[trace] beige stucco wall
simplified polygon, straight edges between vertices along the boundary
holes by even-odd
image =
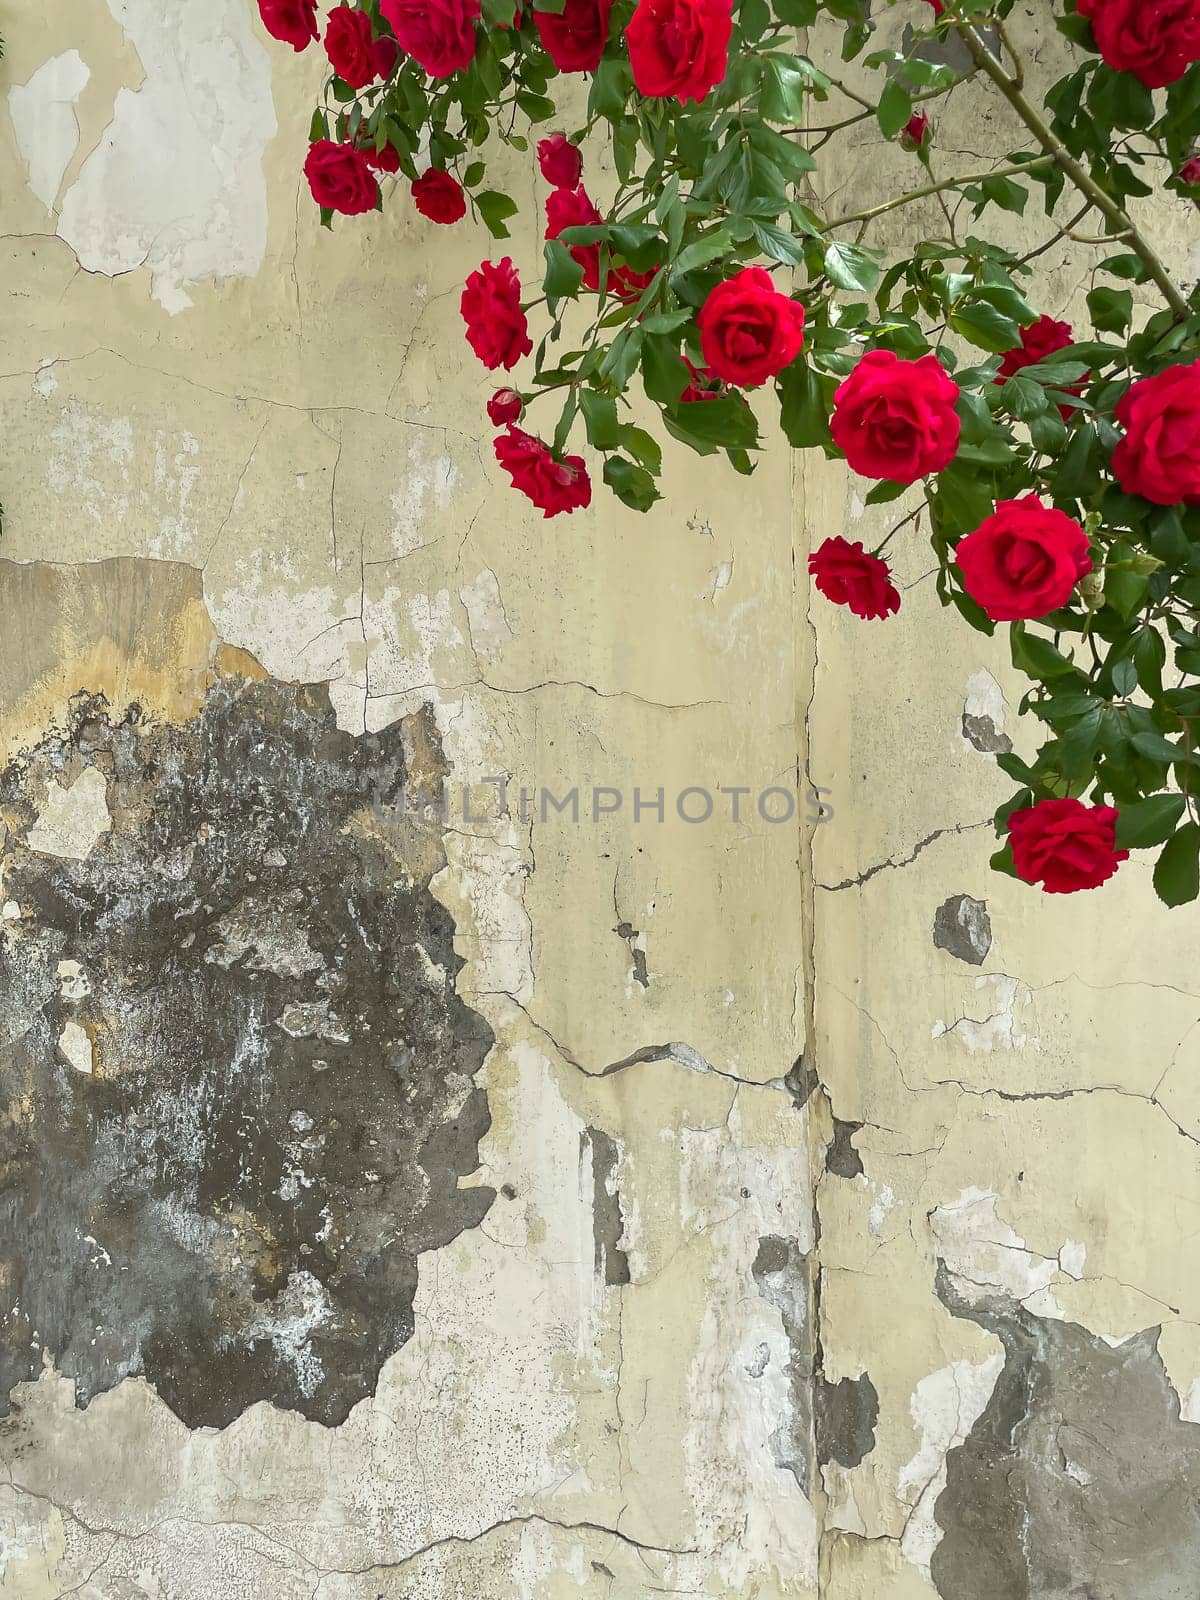
[[[905,605],[887,625],[865,625],[810,600],[804,565],[811,544],[871,520],[840,468],[770,448],[752,479],[670,452],[662,504],[642,519],[600,494],[590,511],[547,523],[529,515],[495,469],[482,405],[492,385],[461,339],[457,287],[490,246],[479,228],[433,229],[402,203],[326,234],[296,181],[320,65],[266,41],[250,1],[54,0],[39,10],[0,4],[2,335],[0,360],[4,758],[37,746],[83,688],[182,728],[218,681],[324,685],[329,723],[358,741],[404,721],[407,760],[424,710],[454,786],[474,785],[475,811],[422,838],[430,892],[453,917],[458,994],[496,1035],[478,1075],[491,1118],[463,1187],[498,1191],[482,1220],[420,1255],[412,1335],[385,1360],[376,1389],[332,1427],[262,1399],[225,1427],[187,1427],[137,1374],[77,1408],[51,1327],[37,1331],[41,1377],[19,1388],[0,1432],[0,1595],[111,1600],[637,1597],[655,1593],[868,1600],[1086,1592],[973,1582],[962,1542],[1006,1521],[976,1478],[934,1512],[948,1462],[989,1408],[1033,1438],[1057,1376],[1064,1500],[1029,1472],[1029,1526],[1111,1531],[1137,1490],[1136,1529],[1096,1580],[1095,1595],[1184,1596],[1154,1544],[1195,1552],[1186,1512],[1150,1515],[1153,1485],[1193,1481],[1200,1347],[1188,1241],[1200,1203],[1196,916],[1161,909],[1139,861],[1096,897],[1057,902],[988,872],[989,817],[1008,785],[979,743],[1015,729],[1020,688],[994,645],[939,608],[918,535],[895,553]],[[632,789],[809,784],[832,790],[829,824],[631,819]],[[992,943],[978,966],[933,943],[934,913],[956,894],[986,901]],[[826,180],[884,192],[899,152],[858,148]],[[1143,1474],[1115,1470],[1111,1445],[1080,1442],[1097,1413],[1126,1418]],[[510,251],[529,275],[539,259],[533,170],[513,169],[525,212]],[[584,792],[584,818],[516,814],[519,786]],[[1069,310],[1085,285],[1064,254],[1045,263],[1045,310]],[[1005,137],[966,105],[957,148],[986,152]],[[621,815],[586,816],[594,785],[623,790]],[[515,805],[498,817],[484,778],[509,774]]]

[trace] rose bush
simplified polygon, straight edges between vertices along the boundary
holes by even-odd
[[[626,507],[647,512],[659,498],[663,436],[751,473],[766,419],[794,446],[844,460],[873,508],[909,495],[910,505],[874,550],[826,529],[808,563],[815,595],[876,626],[901,626],[902,594],[889,569],[890,540],[924,523],[935,552],[937,596],[983,633],[1007,627],[1013,663],[1032,684],[1021,706],[1043,733],[1037,752],[996,757],[1018,790],[997,815],[997,867],[1055,893],[1100,886],[1132,849],[1156,850],[1155,887],[1170,905],[1196,897],[1200,874],[1200,297],[1170,273],[1134,201],[1200,206],[1200,0],[1047,0],[1034,21],[1008,0],[726,0],[340,0],[320,26],[311,0],[259,0],[266,30],[298,51],[322,37],[333,71],[313,120],[305,171],[324,224],[399,201],[436,225],[480,226],[503,241],[517,202],[487,178],[497,144],[525,152],[536,129],[543,261],[483,258],[461,289],[464,350],[512,382],[485,402],[499,470],[549,519],[589,505],[593,472]],[[862,210],[822,211],[808,181],[827,143],[869,128],[900,147],[910,186]],[[982,170],[964,170],[939,144],[939,99],[966,81],[994,99],[992,124],[1008,142]],[[1072,324],[1050,317],[1027,296],[1033,262],[1055,244],[1086,261],[1088,288]],[[1043,96],[1027,88],[1019,29],[1047,27],[1052,16],[1075,59]],[[824,18],[838,23],[854,82],[832,79],[799,47],[797,33]],[[872,242],[875,221],[908,204],[925,206],[921,243],[891,259]],[[587,101],[576,126],[563,122],[554,83],[571,75],[570,105]],[[1022,252],[1010,219],[1020,216],[1034,243]]]

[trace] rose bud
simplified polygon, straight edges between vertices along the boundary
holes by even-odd
[[[900,145],[907,150],[917,151],[923,148],[932,138],[932,128],[928,116],[921,111],[911,117],[899,136]]]
[[[537,146],[537,157],[542,176],[555,189],[574,190],[580,183],[583,163],[581,151],[559,131],[539,142]]]
[[[498,427],[518,420],[523,412],[523,403],[519,394],[511,388],[497,389],[485,405],[490,421]]]

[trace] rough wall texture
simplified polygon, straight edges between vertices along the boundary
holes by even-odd
[[[470,226],[437,235],[403,206],[325,235],[296,183],[318,63],[265,45],[250,1],[52,0],[39,10],[2,3],[0,481],[9,524],[0,564],[0,1216],[0,1593],[28,1600],[400,1600],[638,1600],[653,1593],[844,1600],[1195,1600],[1200,1463],[1200,1301],[1184,1254],[1200,1201],[1200,1008],[1187,913],[1167,918],[1135,863],[1093,905],[1055,904],[988,874],[986,820],[1006,787],[991,756],[1021,737],[1002,653],[939,610],[917,537],[899,551],[905,610],[885,628],[814,608],[798,577],[810,542],[872,517],[838,469],[770,450],[748,484],[694,458],[672,457],[665,504],[643,520],[609,503],[548,526],[495,480],[481,415],[489,385],[459,336],[455,287],[488,246]],[[834,789],[828,826],[630,815],[632,788],[795,784],[800,773]],[[620,814],[525,814],[518,790],[623,789]],[[1010,138],[971,102],[948,114],[943,145],[978,155]],[[884,147],[823,180],[872,200],[906,159]],[[1041,285],[1047,311],[1069,310],[1087,278],[1052,252]],[[513,253],[535,261],[533,175],[512,171],[528,217]],[[447,785],[449,810],[403,804]]]

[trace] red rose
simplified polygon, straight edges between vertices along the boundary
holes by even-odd
[[[912,116],[899,135],[899,141],[906,150],[918,151],[932,138],[932,127],[928,116],[921,111]]]
[[[826,539],[809,558],[809,570],[820,593],[835,604],[846,605],[857,616],[867,619],[883,619],[898,611],[901,603],[900,596],[891,579],[890,569],[884,560],[865,551],[861,542],[851,543],[838,535]]]
[[[489,419],[498,427],[518,420],[523,410],[523,403],[519,394],[511,388],[502,388],[495,391],[487,403],[486,408]]]
[[[514,487],[527,496],[548,518],[563,512],[569,513],[590,504],[591,488],[585,463],[580,456],[567,456],[559,461],[542,440],[510,425],[505,433],[496,438],[494,445],[497,460],[510,477]]]
[[[1200,0],[1078,0],[1078,12],[1091,20],[1097,48],[1107,64],[1116,70],[1131,72],[1151,89],[1164,87],[1182,77],[1191,63],[1200,59]]]
[[[647,97],[668,97],[699,102],[725,77],[732,26],[732,0],[639,0],[625,33],[633,79],[639,92]]]
[[[941,16],[944,12],[943,0],[926,0],[926,3],[930,4],[936,15]]]
[[[1061,511],[1045,506],[1035,494],[1020,499],[998,502],[994,513],[958,543],[955,555],[965,589],[994,621],[1010,621],[1041,618],[1067,604],[1078,580],[1093,569],[1085,529]]]
[[[269,34],[276,39],[289,44],[298,52],[302,51],[315,39],[320,38],[316,19],[315,0],[259,0],[259,9],[262,22]]]
[[[1049,799],[1011,814],[1007,822],[1017,876],[1029,883],[1042,883],[1047,893],[1070,893],[1100,886],[1115,874],[1120,863],[1128,858],[1129,852],[1114,847],[1118,812],[1113,807],[1089,806],[1074,798]]]
[[[644,271],[637,271],[626,264],[622,264],[609,271],[606,283],[606,291],[627,304],[635,302],[649,285],[659,270],[658,266]]]
[[[380,0],[380,11],[393,30],[400,47],[416,60],[427,73],[434,77],[447,77],[469,66],[474,56],[477,38],[474,25],[480,14],[480,0]]]
[[[352,146],[321,139],[310,145],[303,168],[314,200],[321,207],[347,215],[357,215],[372,210],[378,203],[380,195],[378,183],[371,171],[364,152]]]
[[[731,278],[717,285],[708,295],[696,319],[705,361],[716,377],[743,387],[758,386],[779,373],[795,359],[803,345],[804,307],[777,290],[769,272],[756,266],[742,269]]]
[[[1200,186],[1200,156],[1193,156],[1184,162],[1179,169],[1177,176],[1182,183],[1189,186]]]
[[[583,163],[581,151],[561,133],[555,133],[537,144],[537,157],[542,177],[555,189],[573,190],[580,184]]]
[[[325,39],[326,52],[336,75],[351,87],[358,89],[364,87],[376,78],[376,70],[371,23],[366,13],[342,4],[329,14]]]
[[[411,192],[417,209],[421,214],[435,223],[451,225],[464,217],[467,207],[462,187],[452,175],[440,169],[432,168],[413,183]]]
[[[546,239],[556,238],[566,228],[576,226],[599,225],[604,220],[584,188],[580,186],[576,189],[554,188],[546,199]],[[583,287],[596,291],[599,285],[599,265],[600,245],[595,243],[590,245],[577,245],[569,247],[572,258],[584,268]]]
[[[511,369],[520,358],[533,350],[525,314],[521,309],[519,278],[510,258],[506,257],[497,265],[487,260],[468,276],[460,302],[460,310],[466,325],[466,337],[474,352],[486,367]]]
[[[543,46],[561,72],[594,72],[600,62],[608,37],[612,0],[565,0],[564,10],[559,14],[534,10],[534,19]]]
[[[390,143],[386,143],[381,149],[377,150],[372,137],[368,142],[362,143],[359,146],[368,165],[377,171],[393,175],[400,171],[400,154]]]
[[[915,361],[902,359],[886,349],[868,351],[836,392],[831,434],[853,470],[865,476],[908,484],[929,473],[941,471],[955,457],[961,425],[954,409],[960,390],[931,353]]]
[[[389,78],[396,65],[399,55],[399,47],[395,37],[385,34],[374,39],[372,50],[376,76],[385,80]]]
[[[1031,325],[1020,330],[1021,345],[1004,354],[995,380],[996,384],[1001,384],[1024,368],[1037,364],[1055,352],[1069,347],[1073,342],[1073,330],[1070,324],[1042,315]],[[1087,383],[1081,382],[1069,387],[1066,392],[1076,396],[1082,396]],[[1059,408],[1064,418],[1069,418],[1074,408],[1064,405]]]
[[[1200,505],[1200,361],[1175,367],[1132,384],[1116,407],[1115,416],[1127,432],[1113,454],[1113,469],[1123,489],[1160,505]]]
[[[724,387],[709,368],[698,369],[685,354],[682,359],[690,375],[690,381],[680,395],[680,401],[688,403],[716,398],[720,396]]]

